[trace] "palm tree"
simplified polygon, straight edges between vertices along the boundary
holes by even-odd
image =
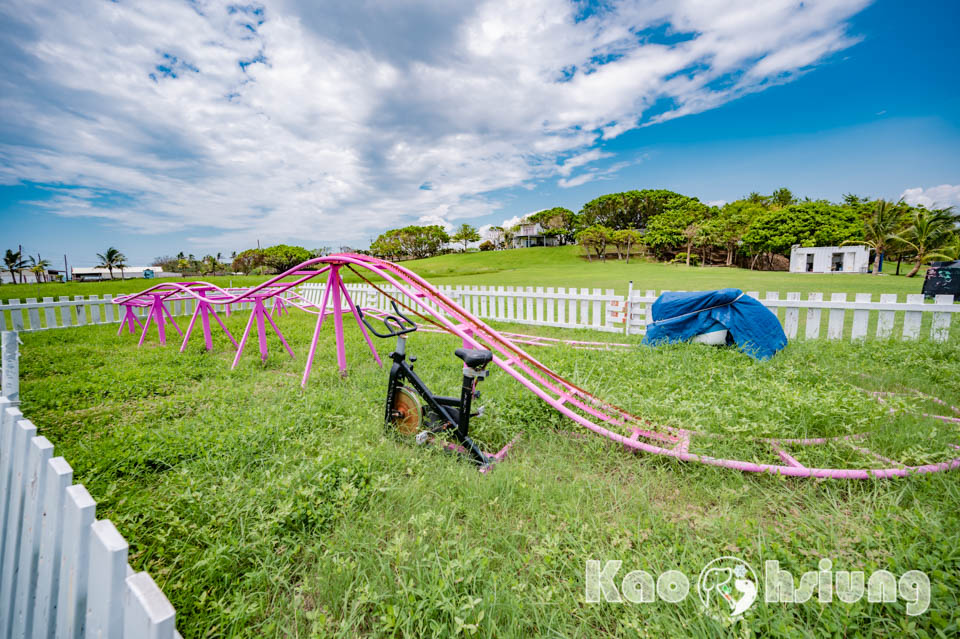
[[[865,244],[875,251],[875,257],[872,271],[875,276],[880,274],[882,256],[890,250],[892,243],[896,241],[896,232],[900,227],[903,210],[901,200],[895,204],[879,198],[876,202],[870,217],[864,224],[864,241],[847,241],[842,244]]]
[[[945,248],[952,241],[954,233],[954,220],[951,209],[928,210],[922,208],[915,211],[910,226],[901,233],[894,236],[894,239],[909,248],[915,255],[916,262],[912,270],[908,273],[907,277],[915,276],[923,264],[934,259],[947,257],[938,251]]]
[[[111,281],[113,278],[113,268],[125,266],[126,265],[122,263],[127,259],[122,253],[113,247],[109,247],[104,254],[97,254],[97,257],[102,261],[96,268],[107,268],[110,274]]]
[[[49,261],[42,259],[39,253],[36,258],[28,255],[29,263],[29,270],[35,275],[37,282],[47,282],[46,271],[51,265]]]
[[[13,284],[17,282],[16,274],[23,268],[22,254],[19,250],[15,252],[7,248],[4,258],[4,265],[11,274]]]
[[[956,261],[960,260],[960,233],[955,233],[950,241],[942,248],[938,251],[941,257],[946,261]]]

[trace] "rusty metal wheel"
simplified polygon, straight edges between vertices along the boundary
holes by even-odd
[[[406,387],[400,387],[395,392],[391,409],[391,427],[401,436],[415,436],[421,429],[423,422],[423,410],[418,397],[412,390]]]

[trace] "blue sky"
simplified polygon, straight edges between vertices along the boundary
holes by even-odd
[[[472,4],[423,0],[374,8],[360,3],[335,8],[291,0],[242,5],[212,1],[110,3],[82,0],[76,12],[41,3],[12,0],[0,8],[0,51],[9,62],[0,75],[0,160],[0,250],[19,245],[54,262],[86,267],[110,244],[123,250],[135,265],[182,250],[200,255],[284,242],[314,247],[365,246],[379,231],[410,223],[495,225],[558,204],[575,210],[598,194],[636,188],[669,188],[713,203],[786,186],[799,195],[837,200],[847,192],[940,205],[960,205],[960,92],[955,78],[960,46],[951,32],[960,19],[958,3],[845,0],[800,3],[772,0],[760,12],[752,2],[725,2],[707,10],[685,2],[614,2],[586,12],[562,0],[491,1]]]

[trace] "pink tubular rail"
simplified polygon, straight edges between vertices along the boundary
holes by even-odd
[[[467,347],[491,349],[495,364],[545,403],[585,428],[633,450],[747,472],[766,473],[805,478],[857,479],[888,478],[945,471],[960,468],[960,457],[943,462],[913,466],[890,460],[851,442],[864,438],[868,434],[806,439],[755,439],[769,446],[784,464],[757,463],[690,453],[692,437],[720,437],[682,429],[666,428],[667,432],[658,432],[648,423],[620,408],[596,397],[561,377],[516,345],[516,340],[533,345],[548,345],[555,340],[499,332],[468,312],[412,271],[387,261],[364,255],[338,254],[309,260],[251,289],[234,294],[206,283],[162,284],[136,294],[115,299],[114,303],[137,306],[173,299],[200,298],[199,289],[206,287],[207,303],[231,305],[240,302],[279,297],[299,308],[305,307],[293,301],[293,288],[314,277],[330,272],[317,315],[318,319],[302,383],[307,381],[315,352],[319,331],[325,317],[328,298],[332,298],[338,365],[345,373],[341,296],[345,299],[379,364],[379,358],[340,276],[340,269],[359,267],[368,270],[391,285],[442,329],[460,338]],[[803,466],[787,448],[820,445],[827,443],[845,445],[865,456],[892,464],[885,468],[815,468]],[[580,347],[591,348],[621,347],[626,345],[585,342]],[[308,270],[313,265],[325,265],[317,270]],[[290,282],[282,281],[288,277],[296,278]]]

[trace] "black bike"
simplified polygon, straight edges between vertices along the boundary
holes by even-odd
[[[390,370],[385,409],[385,428],[407,438],[413,436],[418,444],[428,443],[436,434],[451,433],[469,458],[482,467],[489,466],[493,460],[482,452],[468,434],[470,418],[482,415],[482,408],[476,413],[471,413],[472,401],[481,397],[476,388],[479,381],[487,377],[488,371],[484,369],[492,360],[492,352],[488,350],[459,348],[454,351],[464,364],[460,398],[434,395],[414,372],[415,356],[406,357],[406,334],[417,330],[417,325],[399,311],[396,302],[392,302],[394,313],[383,318],[387,333],[377,332],[361,311],[361,319],[370,331],[379,338],[397,337],[396,349],[390,356],[393,364]]]

